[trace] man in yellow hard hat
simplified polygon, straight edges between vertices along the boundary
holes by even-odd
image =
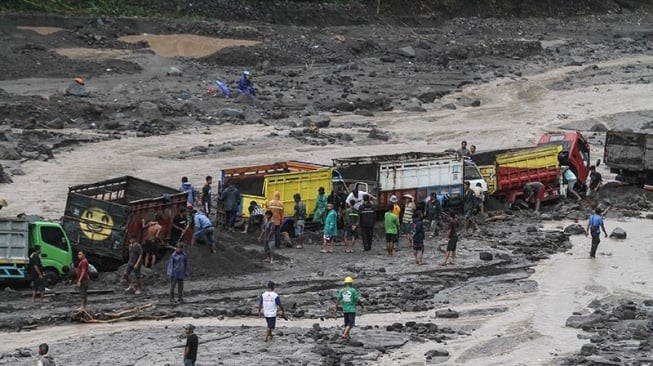
[[[360,294],[353,286],[353,279],[349,276],[344,279],[345,287],[338,292],[336,303],[336,313],[338,310],[339,305],[341,305],[344,318],[344,324],[345,326],[342,338],[348,340],[350,337],[349,333],[355,325],[356,310],[357,310],[356,306],[359,305],[363,308],[363,304],[360,298]]]

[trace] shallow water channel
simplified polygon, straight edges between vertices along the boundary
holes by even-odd
[[[430,341],[422,343],[411,342],[386,354],[375,363],[382,365],[421,365],[425,363],[424,352],[433,349],[446,349],[450,354],[450,358],[432,361],[454,365],[551,365],[557,356],[578,351],[585,341],[577,338],[579,330],[565,327],[565,321],[573,312],[588,313],[587,305],[595,299],[610,295],[640,298],[653,294],[653,248],[650,244],[653,240],[653,227],[648,220],[634,219],[617,223],[607,219],[606,226],[609,232],[618,225],[628,232],[628,240],[602,239],[596,259],[588,259],[589,239],[582,235],[572,237],[573,250],[559,254],[535,266],[535,273],[528,279],[538,282],[537,291],[499,296],[493,300],[469,304],[451,302],[450,307],[462,313],[459,319],[435,319],[433,312],[393,314],[362,314],[357,320],[358,326],[375,325],[384,326],[397,322],[416,321],[420,322],[433,321],[439,325],[463,330],[471,334],[440,344]],[[104,334],[132,333],[136,330],[169,327],[175,329],[189,321],[200,327],[261,327],[261,320],[254,317],[218,319],[214,318],[169,320],[154,322],[142,321],[100,325],[82,324],[40,329],[30,332],[12,333],[10,337],[5,336],[0,347],[0,354],[21,347],[35,348],[41,342],[55,343],[83,336],[90,336],[100,343],[107,337],[92,337]],[[332,327],[340,324],[340,320],[330,319],[321,322],[314,319],[300,319],[278,323],[279,328],[309,328],[318,321],[322,327]],[[547,229],[564,227],[557,223],[547,225]],[[501,311],[481,311],[484,309],[504,309]]]

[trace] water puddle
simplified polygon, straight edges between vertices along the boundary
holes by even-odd
[[[60,48],[54,50],[59,55],[74,59],[96,60],[113,59],[118,58],[122,56],[128,55],[132,52],[130,50],[118,49],[102,49],[80,48]]]
[[[17,26],[16,28],[20,30],[29,30],[41,35],[47,35],[55,33],[64,30],[63,28],[53,27],[49,27],[27,26]]]
[[[131,35],[120,37],[119,40],[130,43],[136,43],[142,41],[147,41],[152,49],[157,55],[165,57],[189,57],[194,58],[208,56],[226,47],[243,46],[251,46],[261,43],[257,41],[230,39],[224,39],[186,34],[162,35],[146,34],[140,35]]]

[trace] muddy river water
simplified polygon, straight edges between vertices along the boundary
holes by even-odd
[[[585,341],[578,338],[580,330],[565,327],[565,320],[575,312],[586,314],[592,311],[587,306],[592,300],[609,296],[637,298],[649,297],[653,292],[653,249],[650,244],[653,240],[653,229],[649,220],[633,219],[618,222],[607,219],[606,226],[609,232],[619,225],[629,233],[626,240],[602,239],[596,259],[588,259],[589,239],[582,235],[570,237],[574,248],[565,253],[557,254],[534,267],[535,272],[528,280],[537,281],[537,291],[500,296],[492,300],[468,304],[451,302],[450,307],[462,313],[459,319],[436,319],[432,312],[392,314],[371,314],[363,312],[357,320],[358,326],[377,325],[382,327],[397,322],[415,321],[422,322],[433,321],[439,325],[463,330],[471,335],[440,344],[433,342],[409,342],[404,346],[386,354],[375,362],[381,365],[423,365],[425,351],[436,348],[449,350],[450,358],[443,364],[486,365],[551,365],[556,356],[578,351]],[[214,318],[169,320],[154,322],[132,322],[107,325],[74,325],[39,329],[34,331],[6,334],[0,347],[0,354],[22,347],[34,348],[44,340],[52,344],[69,342],[81,336],[93,338],[96,345],[111,341],[112,335],[121,334],[140,329],[158,329],[168,333],[185,323],[191,321],[199,327],[233,330],[242,327],[261,328],[261,320],[252,317],[219,319]],[[290,328],[311,328],[316,321],[311,318],[278,323],[280,331]],[[341,320],[326,319],[319,324],[323,327],[336,327]],[[564,223],[551,223],[544,225],[546,229],[562,228]],[[477,312],[483,309],[505,309],[498,312]],[[220,347],[235,346],[224,343]],[[386,332],[382,328],[374,332]]]

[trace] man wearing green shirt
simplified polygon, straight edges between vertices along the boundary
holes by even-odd
[[[395,246],[398,242],[398,238],[399,222],[398,216],[393,212],[393,206],[390,206],[384,216],[385,222],[386,244],[388,255],[392,257]]]
[[[356,310],[356,306],[359,305],[363,308],[363,304],[360,298],[359,292],[353,287],[353,279],[349,276],[344,279],[345,287],[338,292],[336,303],[336,311],[338,311],[338,306],[341,305],[342,307],[345,328],[342,337],[344,339],[349,339],[350,337],[349,333],[355,324]]]

